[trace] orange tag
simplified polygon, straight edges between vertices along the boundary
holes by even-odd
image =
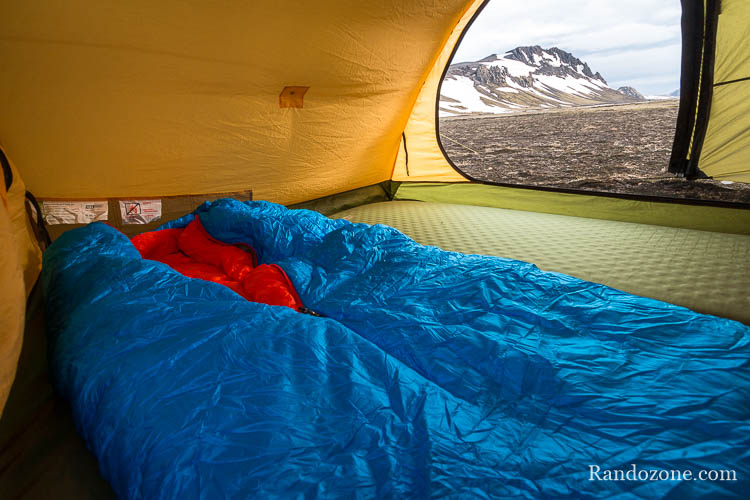
[[[288,86],[283,88],[279,96],[279,104],[280,108],[303,108],[303,98],[309,87],[303,86]]]

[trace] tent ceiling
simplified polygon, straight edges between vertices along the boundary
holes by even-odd
[[[389,179],[401,135],[420,86],[451,31],[468,7],[466,0],[353,2],[341,1],[218,2],[165,0],[157,2],[140,0],[126,2],[73,0],[64,2],[4,2],[0,10],[3,19],[11,19],[0,35],[0,53],[4,77],[0,83],[0,137],[32,190],[44,197],[138,196],[214,192],[252,188],[258,197],[284,202],[299,201]],[[303,108],[279,108],[279,94],[285,86],[308,86]]]

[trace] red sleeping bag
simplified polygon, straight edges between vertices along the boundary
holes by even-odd
[[[278,265],[258,265],[256,255],[253,249],[245,244],[231,245],[212,238],[203,227],[197,216],[185,229],[167,229],[143,233],[132,238],[132,242],[143,258],[158,261],[168,265],[185,276],[219,283],[230,288],[248,300],[273,305],[283,305],[299,311],[306,311],[293,285],[287,275]]]

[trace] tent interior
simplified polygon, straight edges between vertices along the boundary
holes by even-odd
[[[315,210],[331,217],[395,227],[422,244],[465,253],[499,256],[531,262],[544,270],[559,272],[750,325],[750,205],[565,192],[481,183],[465,178],[447,159],[438,138],[437,102],[441,80],[464,32],[486,3],[480,0],[350,2],[286,0],[280,2],[134,1],[124,2],[73,0],[65,2],[4,2],[0,8],[5,24],[0,40],[3,77],[0,83],[0,142],[5,180],[0,207],[0,323],[0,489],[11,498],[106,498],[114,495],[75,429],[69,405],[55,394],[47,365],[43,299],[38,284],[45,232],[55,239],[81,222],[46,226],[37,201],[103,201],[109,208],[109,223],[131,236],[189,212],[205,201],[229,196]],[[742,0],[683,1],[682,93],[670,171],[690,179],[699,175],[750,183],[750,4]],[[121,199],[162,199],[163,219],[143,225],[124,224],[117,204]]]

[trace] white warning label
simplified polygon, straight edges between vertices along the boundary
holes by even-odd
[[[148,200],[119,200],[120,211],[123,224],[144,224],[161,219],[162,211],[162,204],[161,199],[150,199]]]
[[[42,208],[45,222],[50,225],[61,224],[85,224],[96,221],[104,221],[108,220],[108,201],[42,201]]]

